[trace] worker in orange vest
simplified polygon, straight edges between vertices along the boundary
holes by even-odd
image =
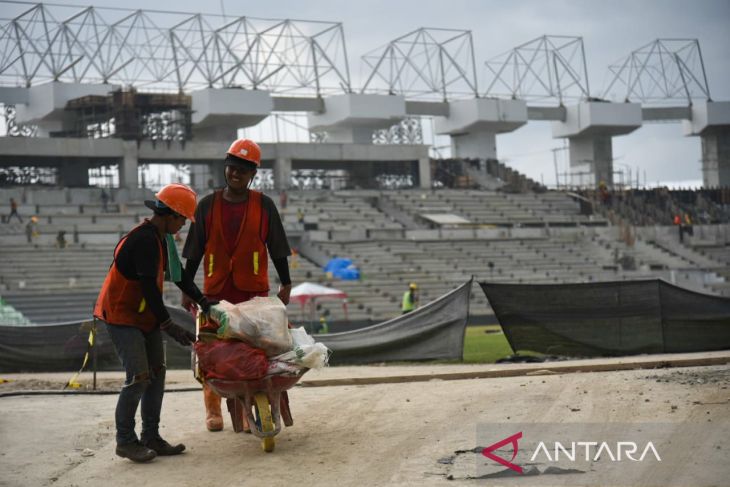
[[[195,214],[195,223],[191,225],[182,255],[187,258],[186,271],[193,277],[201,265],[204,276],[203,292],[210,301],[225,300],[235,304],[247,301],[258,296],[268,296],[270,288],[268,276],[268,261],[270,256],[281,283],[277,295],[284,304],[288,304],[291,290],[291,282],[287,257],[291,252],[279,213],[271,198],[258,191],[249,188],[261,164],[261,149],[253,140],[243,138],[234,141],[227,152],[224,172],[226,187],[201,199]],[[206,426],[209,431],[220,431],[223,427],[220,397],[204,383],[204,401],[206,412]],[[183,306],[195,314],[195,304],[191,296],[183,295]],[[244,429],[248,429],[244,414]]]
[[[146,205],[154,211],[154,216],[135,227],[120,240],[115,249],[113,260],[95,305],[93,316],[106,323],[106,328],[126,373],[126,379],[119,395],[115,412],[117,455],[138,462],[147,462],[159,455],[175,455],[183,452],[186,446],[179,444],[174,446],[162,439],[159,433],[159,423],[166,376],[162,335],[162,330],[182,346],[190,346],[196,336],[172,320],[163,302],[163,279],[171,280],[198,303],[205,312],[209,312],[210,304],[182,267],[172,236],[180,230],[187,219],[194,220],[197,194],[190,188],[181,184],[169,184],[156,193],[156,201],[145,201]],[[141,401],[142,430],[140,440],[135,433],[135,415]]]

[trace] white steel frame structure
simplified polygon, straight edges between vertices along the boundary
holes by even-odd
[[[471,31],[433,28],[419,28],[392,41],[362,56],[363,63],[371,70],[362,88],[361,92],[402,95],[412,99],[429,99],[440,98],[446,100],[479,96],[472,36]]]
[[[230,88],[261,89],[280,94],[321,95],[352,91],[342,23],[299,20],[264,19],[150,10],[132,10],[117,8],[84,8],[10,1],[1,2],[5,16],[14,8],[21,11],[9,18],[0,18],[0,85],[27,87],[49,81],[62,81],[80,83],[110,83],[141,88],[147,91],[170,91],[185,92],[202,88]]]
[[[612,79],[604,92],[604,97],[622,101],[637,101],[650,104],[655,103],[684,101],[691,105],[694,98],[712,101],[699,42],[697,39],[678,39],[667,38],[655,40],[633,51],[625,58],[609,66]]]
[[[552,102],[556,100],[561,106],[565,100],[584,100],[590,98],[590,93],[585,52],[582,37],[568,36],[544,35],[514,48],[485,62],[486,74],[489,81],[484,96],[529,100],[535,102]]]

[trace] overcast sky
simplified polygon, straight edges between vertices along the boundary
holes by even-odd
[[[227,16],[241,16],[335,21],[343,22],[351,73],[354,80],[358,77],[363,54],[419,27],[435,27],[472,30],[480,76],[484,61],[543,34],[583,36],[592,96],[600,96],[607,82],[607,65],[627,56],[633,50],[658,38],[697,38],[700,42],[712,98],[717,101],[730,101],[730,0],[597,0],[535,0],[531,1],[421,0],[284,0],[253,1],[215,0],[204,2],[189,0],[159,0],[152,2],[141,0],[93,0],[93,6],[145,8],[220,14],[223,8]],[[626,164],[646,175],[649,182],[701,180],[701,153],[699,137],[683,137],[680,124],[650,124],[639,129],[630,135],[614,138],[614,156],[618,164]],[[552,139],[549,123],[531,123],[513,133],[499,136],[497,142],[498,157],[533,178],[551,184],[555,181],[551,148],[563,146],[561,140]],[[61,4],[88,4],[55,0]]]

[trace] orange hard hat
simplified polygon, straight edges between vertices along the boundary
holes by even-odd
[[[184,216],[189,219],[194,223],[195,221],[194,215],[196,207],[196,200],[197,196],[194,190],[186,185],[178,183],[173,183],[165,186],[155,195],[158,200],[177,213]]]
[[[258,144],[250,139],[244,138],[234,140],[227,152],[227,154],[239,159],[242,159],[253,164],[258,168],[261,162],[261,150]]]

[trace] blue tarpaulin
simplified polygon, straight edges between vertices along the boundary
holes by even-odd
[[[345,280],[358,280],[360,277],[360,272],[354,265],[351,259],[343,258],[333,258],[324,266],[324,272],[331,273],[334,278]]]

